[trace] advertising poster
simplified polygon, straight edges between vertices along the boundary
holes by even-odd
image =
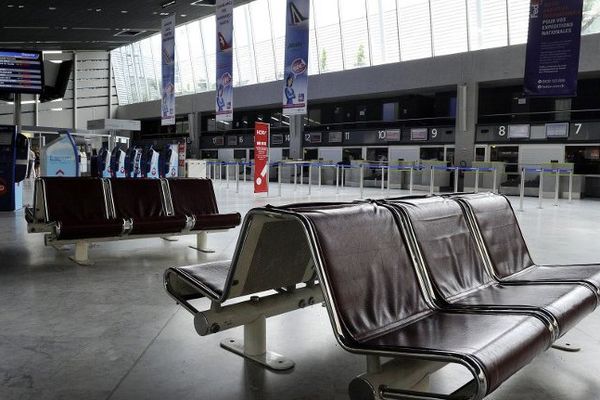
[[[254,154],[254,161],[255,165],[254,174],[254,193],[268,193],[269,151],[270,124],[267,123],[257,122],[255,123]]]
[[[303,115],[307,113],[308,65],[309,43],[309,22],[310,0],[287,0],[286,17],[286,27],[285,61],[284,72],[283,103],[283,115]]]
[[[233,14],[233,0],[216,0],[216,36],[217,40],[216,71],[216,121],[233,121]]]
[[[583,0],[531,0],[530,7],[529,29],[524,82],[524,91],[529,96],[538,96],[561,97],[576,96],[579,65],[583,4]]]
[[[162,42],[162,89],[161,122],[163,126],[175,124],[175,22],[175,16],[173,15],[163,19],[161,32]]]

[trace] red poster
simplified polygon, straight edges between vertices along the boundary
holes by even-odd
[[[254,193],[268,193],[268,182],[269,160],[269,139],[270,127],[269,123],[255,122],[255,133],[254,144],[255,148],[254,157],[255,168],[254,177]]]

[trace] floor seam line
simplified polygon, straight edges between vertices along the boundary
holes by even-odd
[[[110,393],[106,399],[106,400],[110,400],[121,385],[124,381],[130,374],[133,369],[137,366],[139,362],[144,356],[150,347],[154,344],[156,340],[179,311],[180,309],[178,306],[173,313],[165,323],[160,330],[145,348],[132,365],[122,377]]]

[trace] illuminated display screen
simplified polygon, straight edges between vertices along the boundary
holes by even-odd
[[[550,124],[546,124],[545,128],[546,130],[546,138],[567,138],[569,135],[569,123],[552,123]]]
[[[342,141],[342,132],[330,132],[328,136],[328,142],[331,143],[341,143]]]
[[[428,129],[426,128],[412,128],[410,132],[410,140],[413,141],[427,141],[428,137]]]
[[[43,69],[43,60],[41,52],[31,51],[0,50],[0,92],[40,94],[42,91],[44,82]]]
[[[511,139],[528,139],[530,136],[530,125],[524,124],[520,124],[522,125],[509,125],[509,129],[508,136]]]

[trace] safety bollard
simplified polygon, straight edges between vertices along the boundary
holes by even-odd
[[[543,208],[543,178],[544,170],[542,167],[540,170],[540,174],[539,193],[539,201],[538,208],[541,209]]]
[[[555,182],[555,191],[554,202],[554,206],[558,206],[559,204],[559,197],[560,177],[560,170],[558,169],[556,169]]]
[[[497,193],[497,170],[498,169],[494,168],[493,173],[493,185],[492,192],[496,194]]]
[[[433,165],[431,166],[430,167],[430,189],[429,194],[432,195],[433,195],[434,191],[434,179],[435,175],[434,173],[434,169]]]
[[[361,200],[364,196],[363,194],[364,190],[364,184],[363,179],[364,181],[364,164],[361,164],[360,167],[360,196]]]
[[[455,167],[454,185],[454,193],[458,193],[459,174],[460,169],[459,167]]]
[[[526,173],[524,168],[522,168],[521,171],[520,193],[519,207],[519,211],[524,211],[523,204],[524,200],[525,184],[525,175]]]
[[[569,200],[568,198],[569,203],[572,203],[572,198],[573,180],[573,170],[570,170],[569,173]]]
[[[411,166],[410,169],[409,186],[409,194],[412,195],[413,193],[413,185],[414,167]]]
[[[479,169],[476,169],[475,174],[475,193],[478,193],[479,191]]]

